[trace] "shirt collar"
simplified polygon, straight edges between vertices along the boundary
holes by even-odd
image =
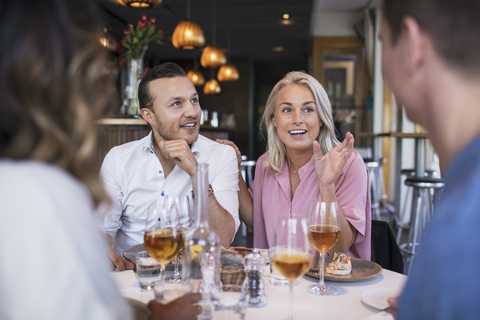
[[[143,149],[151,153],[155,153],[155,150],[153,144],[153,133],[151,130],[150,132],[145,140],[143,144]]]

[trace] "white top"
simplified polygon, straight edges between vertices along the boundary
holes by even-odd
[[[167,194],[191,194],[192,184],[189,175],[177,166],[173,170],[166,179],[162,166],[155,153],[152,140],[152,131],[147,137],[112,148],[105,157],[101,169],[101,174],[106,189],[113,201],[112,207],[101,210],[102,228],[110,236],[115,239],[114,249],[121,255],[125,249],[136,244],[143,243],[143,239],[148,208],[154,204],[162,205]],[[235,232],[240,224],[238,209],[238,166],[236,154],[232,147],[215,142],[199,134],[197,141],[193,143],[191,149],[198,163],[209,163],[208,180],[213,188],[216,199],[221,206],[231,214],[235,222]]]
[[[111,275],[103,237],[96,227],[91,198],[85,187],[74,178],[62,170],[39,162],[0,160],[0,319],[130,319],[130,311],[127,303],[120,295]]]

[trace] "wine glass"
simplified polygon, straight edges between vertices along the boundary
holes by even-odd
[[[185,194],[172,194],[166,196],[164,205],[167,210],[171,211],[175,211],[178,221],[180,229],[184,239],[186,231],[193,225],[194,219],[190,196]],[[181,276],[179,271],[180,251],[175,257],[174,260],[174,272],[172,276],[166,280],[170,282],[181,282]]]
[[[272,262],[277,270],[288,280],[290,292],[290,314],[288,319],[293,319],[293,288],[295,280],[302,276],[308,271],[312,264],[313,256],[308,236],[308,229],[306,219],[293,215],[281,215],[277,217],[274,229],[273,245],[270,249]]]
[[[146,251],[161,265],[161,278],[160,282],[165,283],[165,267],[178,253],[183,246],[183,234],[181,230],[178,217],[175,210],[168,210],[162,205],[155,205],[149,208],[149,213],[148,217],[149,225],[146,230],[144,236],[144,244]]]
[[[319,277],[319,283],[308,287],[308,292],[318,295],[331,295],[335,293],[336,289],[330,286],[326,286],[324,282],[324,268],[325,254],[335,245],[339,238],[340,233],[339,214],[339,208],[337,202],[313,202],[309,218],[309,235],[312,246],[318,251],[320,256]]]

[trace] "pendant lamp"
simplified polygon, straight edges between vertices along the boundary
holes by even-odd
[[[222,65],[226,64],[226,57],[222,49],[214,45],[216,41],[215,38],[215,15],[216,17],[215,10],[215,1],[213,0],[213,5],[212,32],[212,36],[213,42],[212,40],[213,45],[208,46],[204,49],[200,59],[201,65],[205,68],[209,67],[212,68],[216,68]]]
[[[119,0],[120,3],[126,7],[139,8],[152,8],[156,6],[162,2],[162,0]]]
[[[217,80],[213,79],[207,81],[204,86],[203,91],[205,95],[218,94],[221,92],[221,88]]]
[[[204,84],[205,82],[204,76],[203,75],[200,71],[194,70],[190,70],[189,72],[188,70],[187,77],[190,79],[194,85],[195,86],[200,86]]]
[[[222,49],[218,47],[212,46],[207,46],[204,50],[201,57],[200,61],[202,66],[205,68],[209,67],[212,68],[216,68],[222,65],[226,64],[226,57]]]
[[[222,66],[221,66],[218,72],[217,77],[220,82],[233,81],[235,81],[239,79],[239,73],[237,69],[234,65],[224,65]]]
[[[203,47],[205,43],[205,37],[203,31],[198,24],[190,20],[190,0],[187,0],[187,19],[180,22],[176,27],[173,33],[172,42],[175,48],[180,49],[193,49],[196,47]]]
[[[179,23],[176,27],[173,34],[172,38],[172,42],[175,48],[180,49],[193,49],[196,47],[202,47],[205,43],[205,37],[203,31],[198,24],[192,21],[184,20]]]

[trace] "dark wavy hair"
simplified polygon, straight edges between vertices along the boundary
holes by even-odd
[[[0,1],[0,117],[0,157],[15,159],[28,159],[41,161],[62,168],[84,183],[89,190],[96,206],[107,198],[98,174],[95,157],[97,139],[96,120],[102,113],[106,111],[114,96],[114,82],[106,71],[107,50],[99,43],[101,27],[96,4],[90,0],[21,0],[21,1]]]

